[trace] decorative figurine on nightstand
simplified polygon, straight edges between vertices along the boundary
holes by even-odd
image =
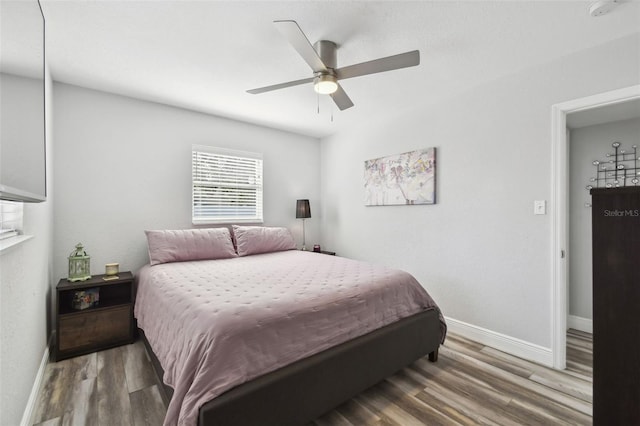
[[[84,249],[82,244],[78,243],[75,247],[77,249],[72,252],[68,258],[69,260],[69,272],[68,281],[71,282],[84,281],[91,278],[90,271],[90,257]]]

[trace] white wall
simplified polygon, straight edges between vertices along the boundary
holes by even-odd
[[[323,246],[347,256],[371,260],[404,269],[414,274],[440,305],[445,315],[475,326],[546,348],[551,347],[551,252],[550,215],[533,216],[533,200],[551,200],[551,106],[557,103],[636,84],[640,82],[639,35],[635,34],[490,83],[436,105],[426,104],[420,108],[390,113],[388,120],[373,120],[365,126],[323,140],[321,145],[322,209]],[[363,207],[363,164],[365,160],[431,146],[437,147],[437,205],[426,206]]]
[[[53,236],[53,205],[52,174],[53,168],[52,153],[53,148],[52,85],[48,66],[45,71],[45,101],[47,156],[47,201],[36,204],[24,203],[24,233],[34,237],[31,239],[0,253],[0,425],[16,425],[20,423],[39,369],[47,345],[51,314],[51,285],[54,280],[52,276],[51,259]]]
[[[302,222],[295,219],[295,201],[299,198],[310,198],[313,217],[306,221],[308,244],[318,240],[320,203],[319,190],[319,140],[312,138],[167,106],[62,84],[54,83],[54,106],[56,113],[55,183],[56,187],[54,272],[56,276],[65,277],[68,271],[67,257],[76,243],[82,242],[91,257],[92,274],[104,273],[104,263],[119,262],[121,270],[136,270],[148,262],[144,229],[191,229],[191,144],[208,145],[263,153],[264,167],[264,213],[265,225],[290,227],[301,245]]]
[[[591,208],[585,207],[585,203],[591,203],[590,193],[585,189],[587,185],[596,185],[588,180],[596,176],[595,167],[592,162],[596,160],[604,161],[606,153],[614,152],[611,144],[615,141],[621,142],[621,148],[630,153],[632,145],[640,146],[640,118],[579,128],[571,131],[570,140],[570,224],[569,291],[569,315],[585,319],[592,320],[593,316],[592,307],[592,241]]]

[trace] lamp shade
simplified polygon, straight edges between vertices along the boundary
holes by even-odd
[[[303,199],[301,200],[297,200],[296,207],[296,218],[310,218],[311,216],[309,200],[307,199]]]

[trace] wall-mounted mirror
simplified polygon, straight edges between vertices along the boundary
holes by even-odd
[[[45,115],[44,60],[45,56],[44,47],[45,28],[44,17],[38,0],[1,0],[0,5],[0,199],[31,202],[37,202],[46,200]]]

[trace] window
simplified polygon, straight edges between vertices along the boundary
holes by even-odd
[[[17,235],[22,231],[23,217],[23,206],[22,202],[0,201],[0,240]]]
[[[205,146],[198,146],[194,145],[192,149],[192,223],[197,224],[224,223],[262,223],[263,219],[263,163],[261,154],[230,150]]]

